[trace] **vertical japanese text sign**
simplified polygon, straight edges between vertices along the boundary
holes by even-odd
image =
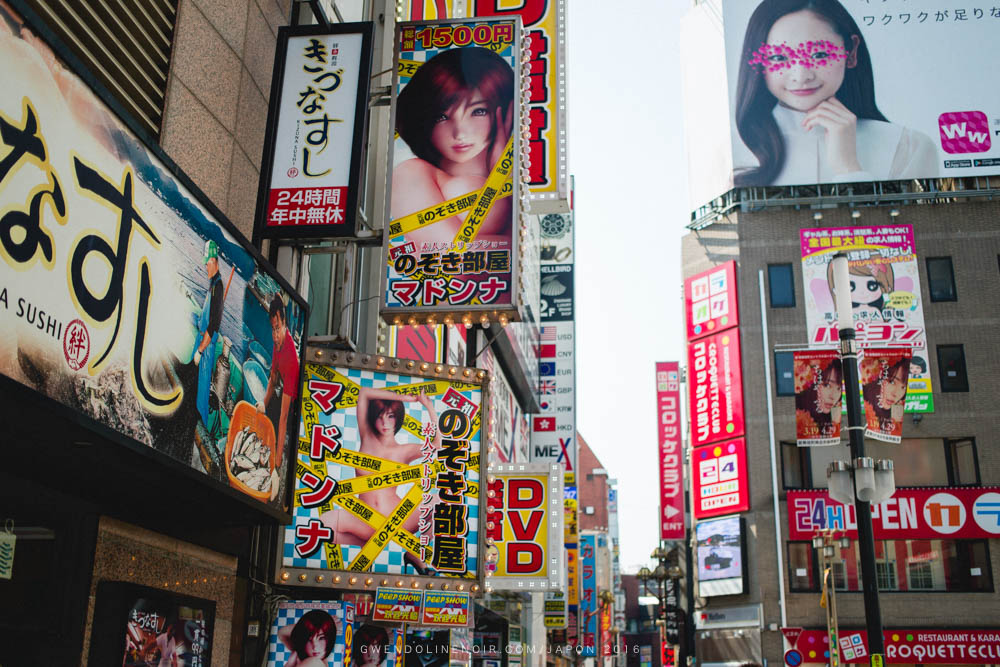
[[[736,287],[736,262],[731,260],[721,265],[688,278],[684,284],[685,307],[687,326],[687,337],[689,341],[737,326],[739,322],[738,305],[738,293]]]
[[[742,436],[744,432],[744,415],[739,328],[733,328],[688,343],[688,400],[692,446],[697,447],[721,440]]]
[[[595,658],[598,626],[597,614],[599,602],[597,592],[596,570],[597,566],[596,553],[596,536],[592,534],[583,534],[581,538],[581,589],[580,612],[584,620],[582,638],[582,656]]]
[[[485,372],[462,368],[458,376],[403,371],[406,361],[382,358],[336,366],[336,353],[309,348],[302,390],[302,415],[296,465],[293,525],[286,528],[282,554],[283,567],[479,579],[481,563],[479,537],[482,423],[489,418],[484,400]]]
[[[457,319],[479,310],[491,317],[501,311],[513,320],[519,318],[517,283],[520,257],[515,226],[521,224],[519,171],[520,167],[520,22],[513,20],[450,20],[397,25],[391,119],[397,134],[391,149],[387,195],[388,221],[384,237],[386,269],[384,274],[382,311],[384,316],[417,313],[449,315]]]
[[[365,146],[373,28],[372,23],[340,23],[324,28],[316,25],[279,28],[257,207],[255,238],[297,238],[348,237],[354,235],[362,159]]]
[[[473,0],[475,16],[484,17],[520,15],[530,48],[529,109],[530,128],[529,149],[530,164],[529,171],[530,200],[532,213],[568,212],[569,208],[567,168],[566,105],[566,2],[558,0],[534,0],[518,3],[505,3],[500,0]],[[501,8],[502,4],[520,4],[514,8]]]
[[[660,476],[660,540],[675,540],[684,539],[685,528],[684,521],[683,465],[681,446],[679,372],[679,362],[656,362],[656,381],[658,417],[657,424],[659,446],[658,457]]]

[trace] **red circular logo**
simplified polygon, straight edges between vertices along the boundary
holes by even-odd
[[[287,176],[290,178],[294,178],[299,174],[299,170],[295,167],[290,167],[287,172]]]
[[[71,369],[77,371],[84,367],[89,357],[90,345],[89,333],[82,320],[76,319],[67,326],[63,340],[64,356]]]

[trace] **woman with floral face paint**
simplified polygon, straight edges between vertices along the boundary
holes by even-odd
[[[876,104],[870,54],[856,22],[837,0],[764,0],[752,15],[744,39],[737,88],[736,124],[742,141],[752,154],[745,156],[745,164],[736,163],[735,185],[774,185],[904,179],[936,174],[936,150],[930,138],[922,133],[888,122]]]

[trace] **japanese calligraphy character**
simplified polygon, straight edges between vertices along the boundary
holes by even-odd
[[[460,272],[461,268],[461,255],[454,252],[448,252],[440,256],[441,272],[444,273],[455,274]]]
[[[394,261],[393,265],[395,272],[401,275],[408,276],[416,271],[417,261],[413,255],[405,254],[397,257]]]
[[[462,472],[465,470],[465,465],[468,461],[468,454],[469,442],[466,440],[442,439],[440,448],[437,455],[438,460],[444,461],[445,467],[451,470]]]
[[[865,23],[869,26],[873,25],[877,17],[873,16],[863,16],[863,19]]]
[[[955,14],[954,21],[964,21],[968,20],[967,15],[967,10],[963,9],[955,9]]]
[[[467,485],[463,474],[450,470],[446,470],[438,473],[436,480],[436,486],[438,487],[440,499],[447,502],[460,503],[464,501],[464,495]]]
[[[397,280],[391,282],[389,288],[393,298],[402,305],[407,306],[414,305],[416,301],[415,297],[420,291],[420,281],[409,281]]]
[[[335,71],[327,71],[317,77],[313,78],[313,82],[318,84],[326,79],[333,79],[326,87],[320,86],[320,90],[327,92],[332,92],[338,88],[341,83],[343,69],[339,69]],[[324,71],[319,67],[312,68],[308,67],[304,67],[305,72],[314,73]]]
[[[503,292],[507,289],[508,285],[507,281],[499,279],[495,275],[491,277],[479,285],[479,297],[483,304],[492,303]]]
[[[325,46],[318,39],[312,38],[304,49],[304,57],[326,64],[326,53]]]
[[[330,452],[331,456],[336,456],[341,447],[341,430],[335,425],[324,426],[319,424],[315,424],[312,429],[312,435],[310,445],[310,459],[317,461],[323,460],[326,452]]]
[[[923,23],[928,17],[927,11],[926,13],[922,11],[918,13],[918,18],[921,23]]]
[[[935,21],[938,22],[944,21],[945,18],[948,18],[949,14],[949,10],[945,9],[946,10],[937,10],[935,13]]]
[[[436,536],[434,542],[434,553],[432,559],[432,564],[437,570],[462,573],[466,572],[466,540],[460,537],[442,536]]]
[[[434,514],[434,532],[435,536],[445,535],[456,536],[462,536],[466,534],[468,530],[468,526],[466,518],[468,509],[465,505],[445,503],[440,503],[435,507]]]
[[[899,15],[903,23],[906,24],[910,21],[912,15],[908,13],[904,13]]]
[[[503,273],[511,272],[510,251],[491,251],[487,253],[487,263],[486,270],[492,273],[496,272]]]
[[[485,252],[475,251],[464,253],[462,263],[464,273],[479,273],[484,271],[486,267]]]
[[[477,286],[475,280],[463,280],[456,278],[450,278],[448,284],[450,292],[448,299],[450,304],[464,304],[468,302],[476,292]]]
[[[438,270],[439,261],[439,257],[437,253],[422,253],[417,261],[418,268],[426,275],[436,275]]]
[[[298,555],[304,558],[308,557],[316,551],[323,542],[330,540],[333,536],[333,530],[325,525],[320,521],[316,519],[310,519],[307,525],[302,525],[296,526],[295,531],[296,538],[303,540],[295,545],[295,549]]]
[[[299,92],[299,99],[296,105],[306,114],[312,114],[323,109],[322,103],[326,100],[325,96],[309,85],[305,91]]]
[[[326,503],[333,495],[337,487],[337,482],[329,477],[321,479],[312,473],[308,472],[301,476],[301,481],[313,491],[300,495],[301,506],[305,508],[314,507]]]
[[[893,16],[886,14],[881,18],[883,25],[888,25],[891,21]]]

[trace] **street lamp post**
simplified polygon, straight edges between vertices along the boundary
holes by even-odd
[[[656,622],[661,642],[667,642],[672,645],[681,644],[677,624],[678,619],[682,613],[679,604],[679,588],[678,581],[683,575],[683,571],[675,562],[677,555],[676,550],[669,550],[659,545],[650,556],[658,562],[655,569],[651,571],[646,567],[641,568],[637,575],[647,593],[649,581],[655,582],[656,596],[659,604]],[[668,580],[671,586],[669,594],[665,587]],[[668,620],[671,627],[671,635],[667,635]]]
[[[879,600],[873,531],[870,502],[879,502],[891,496],[894,489],[891,461],[878,461],[878,468],[873,460],[865,455],[864,437],[865,423],[862,417],[856,334],[854,326],[848,260],[846,254],[838,253],[832,258],[835,297],[839,329],[840,350],[847,403],[848,434],[851,457],[853,465],[838,461],[833,461],[827,471],[831,496],[845,504],[853,502],[856,510],[857,528],[869,650],[871,655],[884,656],[884,639]]]
[[[820,603],[825,607],[829,642],[829,667],[840,667],[839,640],[839,630],[836,599],[836,584],[833,564],[837,549],[848,549],[851,545],[850,540],[846,536],[837,538],[832,530],[826,529],[816,533],[812,540],[812,544],[819,557],[819,568],[822,594]]]

